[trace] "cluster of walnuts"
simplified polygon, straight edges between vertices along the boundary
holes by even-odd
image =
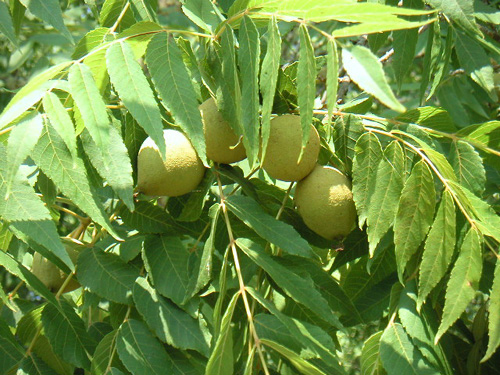
[[[302,130],[299,116],[288,114],[272,118],[269,141],[260,166],[273,178],[285,181],[297,181],[294,197],[296,208],[307,226],[322,237],[332,240],[339,237],[345,237],[353,228],[356,217],[356,213],[349,179],[333,167],[317,165],[320,148],[320,138],[315,126],[310,125],[309,140],[299,161],[302,144]],[[179,196],[190,192],[200,184],[206,170],[189,140],[180,130],[166,129],[163,133],[166,145],[166,156],[163,160],[158,147],[149,136],[143,143],[138,154],[138,174],[137,191],[149,196]],[[199,106],[204,126],[207,157],[217,163],[231,164],[246,159],[246,151],[240,138],[232,129],[217,108],[216,101],[212,97]],[[58,291],[68,276],[54,264],[40,254],[35,252],[31,270],[51,291]],[[72,278],[67,284],[62,292],[69,292],[81,286]],[[79,252],[71,246],[65,246],[72,260],[76,261]]]
[[[315,127],[311,123],[309,138],[299,162],[299,158],[302,148],[302,131],[300,117],[292,114],[286,114],[272,118],[269,140],[260,166],[273,178],[285,181],[298,181],[295,191],[294,200],[298,211],[307,226],[322,237],[329,239],[344,237],[351,231],[355,223],[356,213],[349,179],[333,167],[317,165],[320,148],[320,137]],[[169,129],[163,131],[166,145],[166,158],[162,160],[159,149],[150,137],[145,140],[138,153],[138,175],[137,190],[145,195],[154,196],[177,196],[185,194],[196,188],[204,176],[205,168],[187,137],[181,131]],[[207,157],[215,162],[227,164],[238,162],[246,158],[246,151],[238,135],[234,132],[218,110],[214,99],[210,98],[199,106],[203,121]]]

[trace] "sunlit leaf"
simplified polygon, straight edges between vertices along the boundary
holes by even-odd
[[[455,251],[456,231],[456,220],[455,207],[452,195],[449,191],[445,191],[443,195],[435,218],[426,240],[419,273],[419,287],[418,300],[417,304],[419,309],[422,304],[428,295],[446,273],[451,262]]]
[[[478,196],[481,196],[485,188],[486,178],[486,173],[480,156],[476,150],[468,143],[463,141],[452,142],[451,149],[450,161],[457,176],[458,182],[466,188]]]
[[[395,238],[394,239],[399,279],[403,281],[403,275],[406,264],[418,248],[425,237],[433,219],[435,206],[435,190],[433,176],[428,166],[423,161],[419,161],[413,168],[410,176],[406,182],[402,192],[394,225]]]
[[[474,229],[470,229],[467,234],[461,246],[458,258],[455,263],[447,286],[444,306],[442,320],[435,338],[436,343],[448,329],[461,315],[474,296],[479,284],[482,271],[482,239],[478,232]]]
[[[17,46],[18,42],[16,35],[16,33],[8,5],[4,2],[0,2],[0,32],[4,34],[9,40],[13,44]]]
[[[500,260],[497,259],[493,280],[493,284],[490,293],[490,304],[488,309],[489,313],[488,322],[488,334],[489,338],[488,343],[488,348],[481,362],[483,362],[489,359],[494,353],[500,344]]]

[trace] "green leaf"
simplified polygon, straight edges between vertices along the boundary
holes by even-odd
[[[300,52],[297,73],[298,104],[300,109],[300,115],[302,131],[302,148],[301,155],[309,139],[310,127],[312,122],[313,114],[314,101],[316,94],[316,61],[314,55],[314,51],[310,37],[307,28],[304,24],[300,24],[299,32],[300,38]]]
[[[488,320],[488,334],[489,338],[487,351],[481,361],[481,362],[485,362],[493,355],[500,344],[500,260],[497,259],[493,280],[493,284],[490,293],[490,303],[488,309],[489,313]]]
[[[169,231],[171,222],[169,216],[164,210],[157,206],[145,201],[140,201],[135,204],[135,209],[132,213],[124,206],[120,211],[120,215],[125,224],[132,228],[134,228],[140,232],[145,233],[164,233]]]
[[[378,166],[382,158],[382,148],[378,138],[373,132],[367,132],[360,136],[356,142],[355,149],[355,154],[353,162],[352,174],[353,178],[353,185],[352,189],[358,215],[359,227],[363,228],[365,222],[367,217],[370,206],[370,187],[374,185]]]
[[[457,128],[454,124],[452,119],[447,111],[441,108],[429,106],[425,106],[417,108],[408,111],[403,114],[396,117],[396,120],[410,123],[414,123],[428,128],[450,133],[456,132]]]
[[[441,9],[445,15],[451,19],[456,22],[465,29],[475,34],[481,34],[481,33],[475,21],[474,16],[474,8],[472,0],[426,0],[429,4],[433,6],[434,8]]]
[[[394,228],[395,236],[394,240],[396,248],[395,249],[399,278],[403,281],[403,274],[407,263],[418,248],[425,237],[433,219],[435,206],[435,190],[433,176],[427,164],[423,161],[419,161],[413,168],[410,176],[406,182],[399,202],[397,214],[395,220]]]
[[[250,287],[246,287],[247,292],[260,304],[267,310],[277,317],[281,323],[285,326],[287,331],[299,342],[306,347],[308,352],[312,352],[326,364],[331,374],[345,375],[345,372],[339,363],[338,359],[334,354],[334,345],[332,339],[327,333],[316,326],[289,317],[285,315],[270,301],[262,297],[262,295]]]
[[[143,57],[146,51],[148,45],[150,41],[154,36],[160,32],[164,31],[162,27],[156,23],[148,21],[142,21],[132,25],[132,26],[117,35],[119,39],[126,39],[127,44],[131,47],[134,52],[135,60],[139,59]]]
[[[56,29],[66,38],[73,44],[73,39],[71,34],[67,28],[64,23],[61,7],[58,0],[19,0],[33,15],[50,24]]]
[[[34,353],[29,353],[31,354],[20,361],[18,369],[16,375],[54,375],[59,374],[51,368],[42,360]]]
[[[162,156],[165,152],[165,141],[163,135],[163,126],[160,112],[152,90],[145,76],[141,67],[135,58],[131,47],[125,41],[111,46],[106,53],[106,58],[110,79],[120,98],[131,114],[158,146]]]
[[[291,350],[273,341],[265,339],[261,339],[261,343],[277,352],[290,361],[299,372],[303,374],[310,375],[325,375],[325,373],[313,365],[302,358],[297,354]]]
[[[441,29],[439,22],[435,22],[429,25],[429,31],[426,49],[425,49],[422,75],[422,79],[420,87],[420,101],[422,105],[425,101],[425,95],[432,77],[437,79],[434,75],[436,72],[438,64],[442,61],[440,59],[442,50]]]
[[[276,88],[280,63],[281,51],[281,39],[276,20],[273,16],[269,21],[267,32],[268,37],[266,53],[262,62],[260,77],[260,90],[262,97],[262,105],[261,109],[262,115],[262,127],[261,131],[262,143],[262,148],[263,152],[261,158],[263,160],[265,156],[265,151],[267,147],[270,131],[270,121]]]
[[[380,375],[385,374],[385,370],[383,369],[379,353],[380,349],[380,342],[383,332],[384,331],[379,331],[368,338],[365,342],[362,349],[360,360],[361,371],[361,375]]]
[[[450,192],[447,189],[443,194],[437,213],[427,238],[426,241],[419,272],[419,289],[417,305],[419,310],[422,304],[432,290],[444,276],[448,269],[455,251],[456,233],[456,218],[454,201]]]
[[[94,79],[91,70],[87,65],[79,63],[72,66],[69,71],[68,82],[69,80],[71,94],[79,110],[86,128],[89,132],[98,147],[103,150],[110,146],[110,132],[111,124],[106,109],[105,104]]]
[[[18,41],[16,35],[16,33],[8,5],[4,2],[0,2],[0,33],[3,33],[10,41],[10,42],[16,46],[18,46]]]
[[[147,271],[157,291],[179,305],[183,305],[190,297],[190,281],[194,274],[193,264],[197,257],[196,253],[189,250],[179,237],[155,235],[151,235],[146,238],[143,250],[143,255]]]
[[[150,0],[130,0],[130,6],[135,16],[138,21],[157,21],[156,13],[157,9],[155,9],[154,2]]]
[[[223,19],[223,17],[215,4],[208,0],[187,0],[182,4],[182,9],[185,15],[198,26],[209,33],[214,34],[217,27]]]
[[[234,375],[233,354],[233,346],[231,322],[240,293],[235,293],[228,304],[228,306],[222,318],[220,332],[207,364],[205,372],[205,375],[217,374],[220,375]]]
[[[132,290],[135,280],[139,275],[139,270],[133,266],[125,262],[117,255],[105,252],[96,247],[90,249],[86,249],[79,254],[78,260],[77,277],[80,283],[86,287],[91,291],[112,301],[120,303],[127,304],[131,301],[132,294]]]
[[[14,180],[22,163],[24,162],[31,152],[37,142],[43,127],[43,123],[42,116],[37,112],[33,112],[24,117],[13,129],[9,135],[6,151],[6,159],[4,159],[6,164],[2,172],[6,185],[6,193],[3,199],[8,199]]]
[[[99,16],[99,24],[106,27],[111,27],[116,21],[120,15],[125,6],[126,6],[127,0],[105,0],[100,11]],[[136,22],[135,21],[132,10],[128,9],[122,17],[120,25],[129,25]]]
[[[73,158],[78,158],[77,149],[76,134],[73,122],[71,118],[63,105],[55,93],[47,92],[43,99],[43,107],[54,129],[56,130],[60,137],[64,142],[67,148],[70,152]]]
[[[408,334],[412,339],[413,343],[418,347],[420,351],[433,367],[439,368],[438,356],[437,352],[443,349],[438,345],[434,345],[434,332],[432,327],[426,321],[424,312],[417,312],[417,289],[416,280],[414,279],[407,283],[405,287],[400,294],[398,306],[398,315],[402,325]]]
[[[263,238],[279,247],[284,251],[292,254],[310,258],[314,256],[308,242],[302,238],[291,225],[285,223],[275,219],[264,211],[257,202],[250,198],[242,195],[238,196],[235,195],[228,198],[226,202],[228,209],[247,225]]]
[[[267,255],[262,247],[248,239],[241,238],[236,240],[237,246],[253,261],[267,273],[268,273],[275,282],[295,301],[305,306],[325,321],[338,328],[342,327],[337,317],[333,314],[329,307],[327,302],[319,292],[313,286],[311,282],[297,275],[275,261],[268,255]]]
[[[76,46],[72,55],[72,59],[78,59],[82,58],[101,45],[105,42],[107,37],[110,33],[110,29],[105,27],[99,27],[90,31],[83,36],[78,42]]]
[[[182,59],[181,51],[174,40],[165,33],[159,33],[153,37],[147,48],[146,55],[146,62],[152,78],[154,85],[158,92],[163,104],[172,114],[177,123],[187,135],[201,160],[206,164],[206,154],[202,121],[196,98],[196,93],[193,87],[186,67]]]
[[[34,161],[40,168],[57,186],[60,190],[94,220],[105,228],[114,238],[120,238],[111,226],[101,204],[96,199],[96,195],[93,191],[89,183],[84,164],[81,159],[73,159],[63,140],[50,124],[45,124],[44,129],[40,138],[31,155]]]
[[[352,161],[355,156],[355,145],[359,137],[365,132],[360,118],[351,114],[346,115],[337,117],[334,125],[335,133],[334,141],[336,153],[343,162],[346,163],[346,171],[350,172],[352,168]]]
[[[66,361],[73,364],[78,367],[82,367],[88,369],[90,368],[90,362],[88,356],[94,351],[96,343],[87,332],[83,320],[78,316],[69,303],[62,299],[59,300],[60,305],[59,309],[53,305],[47,304],[44,308],[42,314],[42,322],[44,331],[54,350],[58,354]]]
[[[390,323],[388,327],[385,329],[380,341],[380,356],[385,369],[389,375],[403,374],[426,375],[438,375],[439,373],[427,364],[417,347],[415,347],[401,325],[397,323]]]
[[[478,196],[481,197],[484,191],[486,182],[486,173],[480,156],[476,150],[468,143],[460,140],[452,143],[450,153],[450,162],[453,167],[459,183],[466,188]]]
[[[334,109],[337,107],[338,76],[339,72],[339,61],[337,45],[334,39],[329,39],[327,45],[327,76],[326,85],[327,93],[328,121],[329,126],[331,125],[331,121],[333,114]]]
[[[133,319],[129,319],[122,324],[119,330],[117,341],[117,351],[120,358],[129,371],[134,375],[140,375],[149,374],[156,375],[173,374],[173,365],[169,356],[159,341],[153,336],[144,323]]]
[[[240,47],[238,53],[238,61],[242,79],[241,94],[245,101],[245,106],[241,106],[241,122],[243,129],[243,140],[250,166],[252,167],[258,156],[259,152],[259,86],[258,79],[259,75],[260,47],[259,33],[251,18],[245,16],[242,21],[240,26],[239,41]]]
[[[9,326],[5,322],[3,319],[0,319],[0,350],[3,354],[0,358],[0,372],[5,374],[23,359],[25,352],[24,348],[17,342],[15,337],[10,330]]]
[[[136,308],[141,314],[160,340],[170,345],[183,350],[191,349],[197,351],[206,356],[210,353],[207,338],[209,342],[211,337],[207,337],[200,327],[199,323],[188,314],[160,295],[149,284],[145,278],[139,277],[136,281],[133,288],[133,296]]]
[[[458,258],[455,263],[449,280],[447,286],[443,314],[439,328],[435,338],[435,343],[437,343],[441,337],[455,321],[459,318],[473,298],[478,288],[480,279],[482,272],[482,238],[476,230],[471,228],[468,232],[461,246]]]
[[[377,58],[368,48],[360,46],[354,46],[352,47],[343,49],[342,58],[344,66],[349,76],[359,87],[375,97],[388,107],[399,112],[405,112],[405,107],[397,100],[388,83],[383,70],[382,65]]]
[[[241,2],[236,6],[232,6],[227,18],[232,18],[236,13],[249,10],[255,13],[255,17],[269,17],[269,13],[272,13],[279,18],[289,22],[293,20],[303,20],[315,22],[321,22],[331,20],[335,20],[343,22],[373,22],[374,19],[397,19],[397,17],[390,17],[397,15],[409,15],[407,16],[429,14],[429,11],[422,11],[400,7],[392,7],[377,3],[353,3],[349,1],[341,0],[318,0],[312,3],[306,2],[299,0],[289,0],[284,2],[280,2],[265,0],[252,0]]]
[[[47,90],[52,84],[48,81],[54,77],[73,62],[64,62],[54,66],[33,78],[24,86],[16,94],[5,108],[0,116],[0,129],[4,128],[28,110],[42,98]]]
[[[368,229],[367,227],[370,256],[372,257],[375,251],[377,245],[393,224],[404,183],[404,155],[403,150],[397,141],[393,141],[385,148],[383,157],[378,166],[374,183],[368,186],[372,189],[367,216]]]
[[[123,364],[121,362],[119,358],[115,353],[116,343],[118,332],[119,331],[115,330],[106,335],[99,343],[96,348],[92,359],[91,366],[91,373],[94,375],[105,375],[109,374],[109,367],[110,365],[114,367],[123,368]]]
[[[80,137],[82,141],[83,147],[92,164],[97,170],[123,201],[130,210],[134,210],[133,190],[132,165],[128,154],[127,149],[119,132],[115,127],[111,126],[109,130],[110,145],[106,148],[102,149],[97,146],[87,130],[84,130]]]
[[[493,67],[490,63],[490,59],[482,47],[471,38],[465,34],[457,31],[457,35],[455,48],[460,64],[476,83],[484,89],[491,97],[496,99],[496,94],[494,93],[495,87],[493,76]]]
[[[418,39],[418,29],[412,29],[410,30],[399,30],[393,32],[393,44],[394,52],[392,65],[399,90],[400,90],[403,82],[411,68],[414,57]]]

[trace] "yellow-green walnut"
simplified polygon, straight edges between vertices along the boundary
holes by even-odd
[[[298,163],[299,156],[302,148],[302,132],[300,116],[287,114],[276,117],[270,121],[270,134],[266,151],[262,165],[263,169],[272,177],[284,181],[298,181],[306,177],[313,169],[317,162],[320,149],[320,139],[317,131],[312,124],[310,126],[309,139],[306,145],[301,161]]]
[[[348,235],[355,225],[356,215],[356,211],[349,179],[336,169],[332,167],[317,165],[309,175],[297,184],[294,199],[298,211],[305,223],[310,229],[324,238],[332,240],[336,238],[342,238]]]
[[[228,164],[240,161],[246,158],[246,151],[240,137],[233,130],[217,109],[217,105],[214,99],[210,98],[199,106],[203,122],[206,145],[206,153],[208,158],[216,162],[221,163]]]
[[[205,169],[194,148],[187,137],[181,131],[169,129],[163,132],[166,145],[166,159],[163,161],[158,147],[153,140],[149,137],[144,141],[139,151],[137,160],[138,166],[138,175],[137,190],[145,195],[154,196],[179,196],[188,193],[197,187],[201,181],[205,173]]]
[[[45,258],[38,252],[34,254],[31,271],[34,275],[38,277],[47,288],[53,292],[57,292],[61,287],[68,276],[52,262]],[[80,285],[74,275],[62,292],[65,293],[72,291],[80,287]],[[79,251],[69,246],[66,246],[66,250],[70,258],[75,265],[78,257]]]

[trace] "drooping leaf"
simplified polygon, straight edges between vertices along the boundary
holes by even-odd
[[[292,254],[310,258],[314,256],[309,245],[296,231],[292,226],[276,219],[265,212],[256,201],[248,197],[240,195],[238,196],[235,195],[228,198],[226,202],[228,208],[233,213],[241,220],[263,238],[279,247],[284,251]]]
[[[339,60],[336,41],[332,40],[329,40],[327,46],[327,80],[326,84],[327,94],[328,121],[328,124],[331,125],[331,121],[333,112],[337,105],[337,101]]]
[[[84,64],[79,63],[74,65],[70,68],[68,80],[70,85],[71,94],[80,112],[85,126],[89,132],[97,146],[102,150],[110,146],[110,138],[109,134],[111,125],[106,109],[104,101],[100,93],[89,67]]]
[[[169,356],[161,344],[152,334],[144,323],[133,319],[129,319],[121,325],[117,339],[117,352],[121,360],[128,370],[134,375],[150,374],[155,375],[169,374],[173,373],[173,366]]]
[[[189,250],[179,237],[156,235],[151,235],[146,238],[143,253],[146,268],[151,279],[157,291],[167,297],[179,305],[183,304],[191,297],[190,292],[190,281],[194,274],[193,264],[197,254]]]
[[[5,164],[2,173],[5,180],[6,187],[5,185],[6,192],[2,199],[8,199],[14,180],[18,172],[19,168],[29,155],[37,142],[43,127],[43,123],[42,116],[37,112],[33,112],[24,117],[13,129],[9,135],[6,151],[6,158],[3,159]]]
[[[432,77],[434,77],[439,61],[441,54],[442,45],[441,30],[440,25],[437,21],[429,25],[429,33],[424,58],[422,75],[422,79],[420,87],[420,101],[422,105],[425,101],[425,95]]]
[[[443,353],[443,349],[440,344],[434,346],[435,327],[431,324],[424,307],[419,313],[417,310],[417,284],[415,278],[406,284],[405,288],[401,291],[398,306],[398,315],[402,325],[407,333],[411,338],[414,344],[420,351],[427,361],[435,368],[440,370],[440,373],[447,374],[451,372],[451,367]]]
[[[80,137],[82,141],[83,147],[92,164],[127,206],[130,210],[134,210],[133,191],[132,166],[126,147],[119,132],[115,127],[111,126],[109,130],[110,146],[104,149],[99,148],[90,135],[87,130],[84,130]]]
[[[354,46],[352,47],[343,49],[342,56],[344,67],[352,80],[361,88],[379,100],[385,105],[394,110],[400,112],[405,112],[405,107],[397,100],[388,83],[383,70],[382,65],[377,58],[368,48],[360,46]]]
[[[455,251],[456,231],[456,220],[455,207],[452,195],[449,191],[445,191],[443,195],[435,218],[426,240],[419,272],[419,289],[417,306],[419,310],[425,299],[446,273],[451,262]]]
[[[374,185],[378,166],[382,158],[382,148],[379,140],[377,136],[371,132],[367,132],[360,136],[356,143],[355,150],[355,154],[353,162],[353,195],[358,215],[359,227],[362,229],[367,218],[370,205],[370,187]]]
[[[157,21],[157,13],[156,15],[157,10],[157,6],[154,5],[154,1],[148,0],[131,0],[130,3],[131,8],[135,16],[136,20],[141,21]]]
[[[263,152],[261,157],[262,161],[265,157],[265,151],[267,147],[270,131],[270,120],[278,76],[281,53],[281,40],[276,20],[273,16],[269,21],[267,32],[268,37],[266,54],[265,55],[262,64],[260,76],[260,92],[262,96],[262,127],[261,131],[262,143],[262,148]]]
[[[80,367],[90,369],[89,353],[93,353],[96,343],[87,332],[83,321],[76,313],[71,305],[63,299],[60,299],[60,310],[53,305],[47,304],[43,310],[42,315],[42,322],[44,331],[54,350],[58,354],[66,361]]]
[[[112,301],[125,304],[129,303],[132,297],[132,290],[135,280],[139,275],[139,270],[133,266],[125,262],[117,255],[105,252],[96,247],[91,249],[86,249],[79,254],[78,261],[77,275],[79,282],[91,291]]]
[[[471,228],[464,239],[460,249],[459,256],[455,263],[449,280],[447,286],[443,314],[439,328],[435,338],[436,343],[448,329],[461,315],[474,296],[479,284],[482,271],[482,239],[479,233],[475,229]]]
[[[360,359],[361,373],[363,375],[381,375],[385,374],[381,361],[379,352],[380,350],[380,341],[383,331],[379,331],[368,338],[365,342],[363,346]]]
[[[410,176],[406,182],[401,195],[395,220],[394,229],[395,237],[394,239],[399,278],[403,281],[403,275],[406,264],[418,248],[425,237],[433,219],[435,206],[435,190],[433,176],[427,164],[423,161],[419,161],[413,168]]]
[[[4,34],[8,38],[10,42],[16,46],[18,45],[18,41],[16,35],[16,30],[15,32],[13,21],[7,4],[3,2],[0,2],[0,33]]]
[[[392,64],[399,90],[401,90],[402,83],[411,68],[414,57],[418,39],[418,29],[411,29],[409,30],[398,30],[393,32],[393,44],[394,52]]]
[[[312,283],[300,277],[275,261],[270,256],[265,253],[264,249],[257,244],[247,239],[240,238],[236,240],[237,246],[253,261],[267,272],[271,277],[292,299],[306,307],[323,319],[325,321],[337,327],[342,327],[337,317],[331,311],[326,301],[320,293],[314,288]]]
[[[74,124],[62,103],[60,101],[56,94],[51,92],[47,92],[43,99],[43,107],[52,125],[66,145],[67,148],[70,152],[73,158],[77,158],[77,145]]]
[[[3,319],[0,319],[0,352],[3,353],[0,357],[0,371],[5,374],[12,368],[22,360],[25,351],[23,347],[17,342],[15,337],[10,330],[8,326]]]
[[[71,62],[64,62],[50,68],[47,70],[31,79],[27,84],[20,89],[5,108],[0,116],[0,129],[2,129],[9,125],[13,121],[26,112],[31,107],[35,104],[42,98],[46,91],[52,84],[48,81],[54,77],[71,64]]]
[[[478,85],[482,87],[493,98],[497,98],[493,93],[495,86],[493,75],[493,67],[490,63],[489,57],[481,46],[465,34],[459,31],[455,34],[457,35],[455,47],[456,52],[461,65],[464,69]]]
[[[32,14],[51,25],[56,29],[66,38],[73,44],[73,38],[71,34],[67,28],[64,22],[60,4],[57,0],[19,0]]]
[[[163,155],[165,151],[165,141],[163,135],[163,126],[160,111],[157,104],[152,90],[145,76],[141,67],[135,58],[132,49],[126,42],[113,44],[106,53],[106,60],[110,79],[120,98],[137,122],[154,141]]]
[[[147,48],[146,55],[146,62],[152,78],[155,87],[164,105],[172,114],[176,122],[187,135],[201,160],[206,164],[206,154],[202,121],[196,98],[196,94],[191,82],[187,69],[182,59],[182,55],[175,41],[165,33],[159,33],[152,38]]]
[[[18,369],[16,375],[54,375],[59,374],[55,370],[50,367],[41,359],[34,353],[30,353],[30,355],[24,358],[20,361]]]
[[[124,206],[120,211],[120,215],[125,223],[132,228],[134,228],[140,232],[145,233],[164,233],[169,231],[170,227],[170,221],[167,213],[159,207],[148,202],[140,201],[135,204],[135,209],[132,213]]]
[[[299,30],[300,40],[300,53],[297,71],[298,104],[300,109],[300,116],[302,132],[302,149],[303,151],[309,139],[310,127],[312,122],[313,114],[314,100],[316,93],[316,61],[314,55],[314,51],[310,37],[306,25],[301,23]]]
[[[382,335],[380,342],[380,356],[385,369],[389,375],[403,374],[426,375],[437,375],[440,373],[430,366],[425,360],[416,346],[414,346],[407,334],[399,323],[390,323]]]
[[[375,250],[377,245],[393,224],[404,183],[404,155],[403,150],[397,141],[393,141],[388,145],[384,151],[384,155],[379,164],[376,173],[376,179],[373,185],[368,186],[373,190],[370,200],[367,217],[368,229],[367,227],[370,256],[373,256]]]
[[[468,143],[463,141],[452,142],[451,149],[450,162],[453,167],[459,183],[478,196],[481,196],[485,188],[486,178],[486,173],[480,156],[476,150]]]
[[[215,4],[208,0],[187,0],[183,3],[182,8],[183,12],[189,17],[189,19],[204,30],[208,32],[213,34],[220,23],[223,19],[223,17]]]
[[[221,326],[219,334],[213,350],[208,361],[205,372],[205,375],[213,374],[226,375],[233,375],[234,373],[233,345],[231,323],[235,308],[238,301],[239,293],[235,293],[231,299],[221,321]]]
[[[133,288],[133,296],[136,307],[144,318],[146,322],[153,330],[158,338],[162,341],[177,348],[184,350],[190,349],[195,350],[205,355],[209,354],[209,348],[205,334],[201,329],[197,321],[185,312],[157,293],[157,291],[151,287],[145,278],[140,277],[136,281]]]
[[[304,359],[298,354],[282,345],[270,340],[266,339],[262,339],[261,342],[266,346],[272,349],[277,352],[290,361],[299,372],[303,374],[312,375],[326,375],[325,373]]]
[[[119,368],[123,368],[123,365],[120,360],[118,355],[115,354],[118,331],[114,330],[106,335],[99,343],[96,348],[92,359],[91,366],[91,373],[97,375],[107,375],[109,372],[109,365]]]
[[[346,115],[337,117],[334,126],[335,133],[334,138],[335,150],[341,160],[344,161],[346,172],[350,172],[352,168],[352,163],[355,156],[355,145],[359,137],[365,132],[360,118],[351,114]]]
[[[259,33],[251,18],[245,16],[241,22],[239,38],[240,47],[238,53],[238,63],[240,68],[242,81],[241,88],[241,94],[245,101],[245,106],[241,106],[241,119],[244,137],[243,140],[250,165],[253,165],[257,158],[259,153],[259,85],[258,80],[259,74],[260,48]]]
[[[483,362],[489,359],[494,353],[500,344],[500,260],[497,259],[493,280],[493,284],[490,293],[490,304],[488,309],[489,313],[488,322],[488,335],[489,337],[487,350],[482,360],[481,361]]]
[[[46,123],[41,136],[31,155],[34,161],[40,168],[57,186],[61,191],[85,212],[95,221],[101,225],[111,234],[116,238],[119,238],[111,226],[101,204],[96,199],[96,195],[93,191],[89,183],[84,164],[81,159],[73,159],[63,140],[51,125]]]
[[[444,14],[464,28],[472,33],[476,33],[480,34],[479,28],[475,21],[474,16],[474,6],[472,0],[427,0],[428,3],[434,7],[442,10]]]

